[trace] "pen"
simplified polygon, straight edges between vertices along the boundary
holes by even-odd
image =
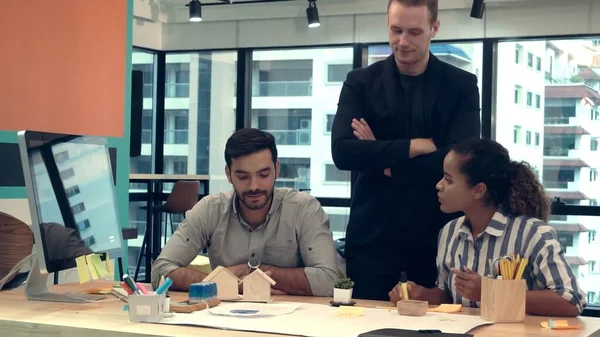
[[[407,287],[407,282],[408,282],[406,273],[403,270],[400,275],[400,279],[399,284],[400,282],[403,292],[403,297],[406,301],[407,300],[409,299]]]
[[[459,266],[460,270],[464,272],[466,271],[464,266],[461,254],[458,254],[459,262]]]
[[[160,295],[166,292],[172,284],[173,282],[168,276],[165,280],[165,282],[157,288],[154,294],[156,295]]]
[[[123,276],[123,280],[131,290],[132,292],[137,294],[141,294],[132,278],[127,274],[124,274]]]
[[[122,289],[124,289],[128,294],[132,294],[134,293],[129,287],[126,283],[127,282],[121,282],[120,284]]]

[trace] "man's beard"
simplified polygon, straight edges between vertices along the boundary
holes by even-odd
[[[247,208],[251,210],[258,210],[263,208],[269,205],[269,204],[272,199],[273,194],[273,190],[270,192],[263,190],[257,190],[247,191],[240,193],[234,188],[236,195],[237,199]],[[265,195],[265,200],[261,203],[252,203],[251,201],[247,200],[248,196],[255,196],[258,195]]]

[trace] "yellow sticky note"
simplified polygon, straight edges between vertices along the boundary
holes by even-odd
[[[347,317],[354,318],[359,317],[363,314],[364,308],[362,307],[342,306],[341,305],[335,313],[335,316],[342,317]]]
[[[545,321],[541,322],[541,326],[548,329],[563,330],[567,330],[578,329],[578,327],[576,326],[570,326],[567,320],[553,320],[552,323],[553,323],[551,327],[550,321]]]
[[[90,259],[91,259],[93,265],[101,278],[106,276],[108,273],[103,262],[101,260],[100,256],[97,254],[93,254]]]
[[[456,313],[461,312],[462,308],[462,304],[441,304],[440,306],[433,308],[428,309],[428,312],[451,313]]]
[[[105,258],[106,265],[106,269],[108,273],[109,274],[113,275],[114,274],[113,267],[113,262],[110,258],[108,251],[106,254],[106,260]]]
[[[86,261],[86,256],[83,255],[76,258],[76,263],[79,280],[81,284],[86,283],[90,281],[90,273],[89,273]]]
[[[89,271],[93,280],[96,280],[100,278],[99,274],[97,270],[94,265],[94,263],[92,259],[92,256],[94,256],[94,254],[88,254],[90,255],[86,255],[85,257]]]

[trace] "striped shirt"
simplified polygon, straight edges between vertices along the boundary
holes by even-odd
[[[452,296],[454,303],[472,307],[479,307],[480,303],[464,298],[457,293],[454,283],[455,275],[450,272],[450,268],[460,268],[459,254],[463,265],[483,276],[492,276],[488,260],[508,255],[519,255],[523,258],[527,258],[529,262],[522,276],[526,279],[528,290],[552,290],[577,307],[580,313],[586,305],[586,295],[581,289],[571,268],[566,261],[563,251],[557,239],[555,231],[546,223],[538,219],[521,216],[513,216],[499,208],[492,218],[486,229],[477,238],[473,238],[468,220],[463,216],[448,223],[439,233],[437,262],[438,272],[437,286]]]

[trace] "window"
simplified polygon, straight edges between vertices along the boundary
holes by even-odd
[[[134,49],[132,56],[132,66],[133,70],[141,70],[143,73],[143,101],[142,124],[142,143],[141,156],[130,159],[130,173],[152,173],[152,147],[154,111],[154,65],[155,55],[151,53],[139,51]],[[145,186],[135,186],[138,184],[130,184],[131,189],[141,188],[145,189]]]
[[[276,187],[288,187],[299,191],[306,190],[311,190],[310,177],[310,158],[280,158],[280,175],[276,182]]]
[[[59,164],[63,163],[69,159],[69,155],[67,151],[64,151],[54,154],[54,158],[56,163]]]
[[[96,243],[96,242],[93,236],[90,236],[90,237],[83,239],[85,245],[89,247],[90,247]]]
[[[593,182],[597,180],[598,173],[598,169],[594,168],[591,168],[590,171],[590,182]]]
[[[521,127],[519,126],[514,126],[513,135],[513,141],[516,145],[517,144],[520,142],[521,134]]]
[[[526,145],[531,145],[531,131],[526,131]]]
[[[326,122],[325,131],[326,133],[330,133],[332,129],[333,122],[335,117],[335,114],[327,114],[326,117]]]
[[[327,67],[327,83],[341,83],[345,81],[347,75],[352,69],[352,64],[351,63],[347,64],[329,64]]]
[[[533,105],[532,100],[532,92],[529,92],[528,90],[526,98],[527,97],[526,103],[528,107],[531,107]]]
[[[252,75],[252,93],[253,97],[301,96],[312,96],[313,58],[308,54],[297,56],[290,55],[288,59],[269,59],[261,55],[274,54],[270,51],[256,51],[254,53]],[[339,71],[336,75],[339,75]]]
[[[521,101],[521,97],[522,87],[517,85],[516,84],[514,91],[514,103],[518,105]]]
[[[74,177],[74,170],[71,168],[64,170],[59,173],[60,175],[61,180],[63,180],[63,181],[71,178]]]
[[[80,191],[79,186],[76,185],[71,187],[65,190],[67,197],[69,197],[69,198],[80,193]]]
[[[84,219],[86,220],[81,221],[76,224],[79,231],[82,231],[90,227],[90,223],[88,219]]]
[[[325,167],[325,181],[328,182],[349,182],[350,180],[350,172],[348,171],[342,171],[336,168],[334,164],[326,164]]]
[[[586,97],[594,97],[600,87],[600,81],[593,80],[596,76],[590,70],[600,74],[593,51],[589,49],[593,39],[577,38],[568,40],[555,39],[508,41],[497,43],[497,69],[493,95],[498,98],[494,101],[495,120],[493,134],[495,140],[508,149],[512,160],[524,161],[537,168],[547,197],[552,200],[559,199],[567,205],[597,207],[592,205],[599,199],[597,195],[600,167],[594,160],[599,152],[597,141],[600,137],[600,131],[589,117],[596,116],[589,111],[598,109],[584,105]],[[598,217],[553,214],[548,222],[556,231],[564,248],[567,261],[575,271],[587,292],[600,293],[600,282],[589,274],[587,263],[595,260],[595,270],[599,271],[600,241],[596,239],[593,245],[588,243],[590,232],[598,229]],[[535,113],[526,113],[521,109],[515,107],[515,92],[517,87],[523,87],[521,104],[536,108]],[[525,51],[521,61],[533,70],[522,72],[515,65],[515,49],[521,45]],[[533,133],[530,146],[527,130]],[[528,91],[532,93],[532,99],[527,96]],[[597,297],[595,305],[600,305]]]
[[[522,46],[518,45],[517,45],[515,49],[515,64],[520,64],[521,62],[521,56],[523,52],[523,50]]]
[[[71,208],[73,215],[76,215],[84,211],[85,211],[85,207],[84,203],[79,203],[77,204],[71,207]]]
[[[278,146],[285,145],[302,145],[306,146],[311,145],[312,117],[312,109],[252,109],[251,126],[272,133]]]
[[[230,185],[224,176],[222,163],[218,161],[209,167],[209,155],[222,157],[225,143],[235,129],[235,86],[230,84],[236,82],[236,70],[237,52],[233,51],[222,52],[166,53],[165,93],[164,148],[163,171],[167,174],[209,175],[211,192],[230,190]],[[174,184],[163,184],[163,191],[169,192]],[[220,152],[211,154],[212,148]]]
[[[350,198],[350,179],[341,180],[335,183],[327,183],[325,165],[332,163],[330,143],[331,124],[335,113],[343,81],[352,67],[353,51],[352,47],[316,47],[309,48],[254,50],[252,56],[253,61],[251,78],[252,88],[251,108],[249,119],[249,126],[270,132],[275,137],[278,148],[281,167],[280,177],[276,181],[277,186],[288,187],[298,190],[310,190],[310,194],[316,197],[335,198]]]

